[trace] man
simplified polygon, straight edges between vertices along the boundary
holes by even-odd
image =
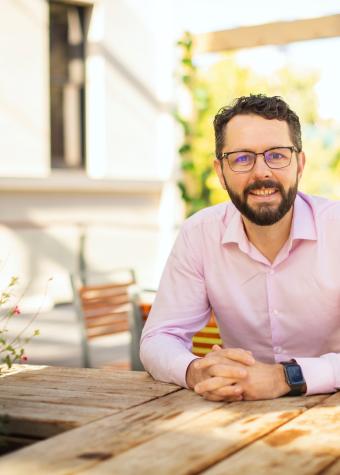
[[[191,388],[208,400],[219,401],[270,399],[282,396],[335,392],[340,385],[340,204],[296,192],[306,163],[302,148],[300,123],[297,116],[281,98],[252,95],[237,99],[232,106],[221,109],[215,118],[216,157],[214,165],[222,186],[228,191],[231,201],[207,208],[197,213],[185,222],[169,257],[153,307],[144,329],[141,342],[141,358],[146,369],[154,378]],[[205,358],[197,358],[190,352],[192,336],[207,323],[212,309],[216,315],[224,347],[216,346]]]

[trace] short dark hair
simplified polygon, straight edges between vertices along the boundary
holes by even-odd
[[[275,119],[285,121],[288,125],[292,141],[298,152],[302,150],[301,128],[299,118],[295,112],[291,110],[287,103],[281,97],[277,96],[269,97],[263,94],[256,94],[258,95],[243,96],[235,99],[231,105],[221,108],[215,116],[214,121],[216,156],[219,157],[222,151],[224,144],[224,132],[227,124],[235,115],[248,115],[253,114],[258,115],[266,119]]]

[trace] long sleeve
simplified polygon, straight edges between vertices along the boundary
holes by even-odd
[[[329,393],[337,391],[340,387],[340,354],[334,353],[330,353],[317,357],[302,358],[300,357],[294,358],[301,367],[307,386],[307,395]]]
[[[206,324],[210,315],[210,307],[207,296],[197,240],[197,233],[195,245],[190,242],[188,229],[184,226],[179,235],[167,262],[156,297],[142,334],[140,356],[146,370],[156,379],[177,384],[186,388],[186,370],[191,361],[196,358],[191,352],[192,336]]]

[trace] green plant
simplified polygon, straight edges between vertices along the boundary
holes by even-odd
[[[25,362],[27,359],[23,345],[27,343],[35,336],[39,336],[39,330],[37,329],[29,336],[24,336],[26,332],[38,315],[39,311],[34,314],[32,318],[15,337],[9,337],[8,334],[9,330],[8,327],[12,319],[20,316],[19,301],[12,305],[11,305],[14,295],[14,289],[18,281],[18,277],[12,276],[5,290],[1,292],[0,301],[0,307],[2,307],[0,314],[0,359],[2,364],[4,364],[10,369],[15,362],[20,361]],[[0,366],[0,373],[4,367]]]
[[[208,179],[212,172],[211,160],[213,156],[210,149],[205,151],[201,150],[199,154],[195,155],[195,145],[203,134],[198,125],[202,122],[209,108],[209,104],[210,98],[205,84],[201,81],[197,72],[197,68],[193,63],[193,42],[190,33],[185,33],[182,39],[179,40],[177,44],[181,48],[182,54],[179,74],[182,85],[187,94],[187,98],[191,101],[191,112],[189,116],[177,110],[174,117],[183,129],[183,142],[178,151],[181,158],[182,179],[178,183],[181,193],[182,198],[186,206],[186,214],[189,216],[210,203],[210,196],[211,190],[208,186]]]

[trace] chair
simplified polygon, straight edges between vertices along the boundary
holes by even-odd
[[[84,272],[70,275],[75,307],[81,335],[82,358],[84,367],[91,367],[90,342],[94,339],[104,336],[126,331],[130,331],[131,336],[130,345],[130,365],[132,370],[143,370],[139,355],[139,334],[141,330],[135,322],[142,322],[138,301],[138,291],[136,285],[135,272],[131,269],[118,269],[108,273],[98,273]],[[128,370],[128,363],[117,366]]]
[[[213,345],[223,345],[218,326],[213,312],[211,312],[211,316],[209,321],[207,325],[201,330],[194,335],[192,339],[193,344],[192,351],[196,356],[203,357],[212,350]]]
[[[199,357],[203,357],[212,350],[212,345],[221,345],[223,344],[218,327],[214,313],[212,310],[210,319],[207,325],[194,335],[192,339],[193,346],[192,347],[192,353]],[[141,314],[139,318],[137,314],[137,316],[142,324],[139,323],[141,332],[145,322],[148,316],[152,306],[152,303],[140,303],[140,310]],[[139,341],[140,337],[136,339]]]

